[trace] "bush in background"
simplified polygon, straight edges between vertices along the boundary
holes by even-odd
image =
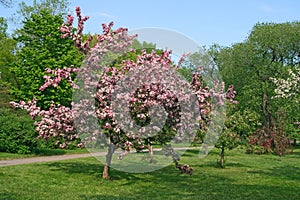
[[[37,134],[35,131],[34,122],[29,116],[27,112],[22,110],[16,110],[9,108],[2,107],[0,110],[0,151],[3,152],[16,153],[25,154],[32,153],[37,146]]]

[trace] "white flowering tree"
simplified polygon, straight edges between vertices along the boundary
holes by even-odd
[[[276,85],[275,94],[276,94],[273,98],[281,99],[289,110],[292,110],[293,116],[291,116],[294,120],[294,125],[299,125],[299,117],[298,113],[299,109],[299,99],[300,95],[299,91],[300,85],[300,68],[296,67],[292,69],[288,69],[288,78],[284,79],[285,78],[270,78],[275,85]],[[289,124],[287,128],[292,133],[289,133],[290,137],[294,139],[294,144],[296,144],[296,139],[299,138],[299,133],[296,132],[291,130],[294,128],[290,128],[288,127],[293,127],[293,124]]]
[[[270,78],[276,86],[277,87],[275,90],[276,96],[273,98],[296,98],[296,100],[297,102],[299,98],[300,78],[300,68],[295,68],[294,71],[290,69],[288,70],[289,74],[289,76],[287,79],[279,78]]]

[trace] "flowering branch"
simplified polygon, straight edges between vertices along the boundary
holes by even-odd
[[[294,73],[291,69],[288,70],[289,74],[290,77],[286,79],[278,78],[279,79],[273,78],[271,76],[270,80],[275,84],[277,88],[275,90],[276,96],[273,97],[276,98],[289,98],[295,96],[299,94],[300,82],[300,68],[296,68]]]
[[[45,90],[48,87],[52,85],[53,87],[57,87],[59,83],[60,83],[62,79],[66,79],[70,83],[72,88],[77,89],[78,89],[78,87],[74,82],[72,79],[71,74],[72,73],[76,73],[80,70],[78,68],[74,68],[72,65],[70,68],[66,68],[60,69],[58,68],[54,70],[49,69],[51,68],[46,68],[46,73],[51,74],[54,76],[49,76],[45,75],[43,78],[45,79],[45,83],[38,89],[41,91]]]

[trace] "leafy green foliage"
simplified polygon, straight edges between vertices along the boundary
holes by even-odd
[[[292,125],[300,117],[297,113],[299,108],[297,103],[289,101],[285,101],[272,98],[275,94],[274,92],[275,86],[270,79],[270,77],[279,78],[286,78],[288,69],[299,65],[300,61],[300,57],[299,53],[300,47],[300,39],[299,35],[300,29],[300,22],[289,22],[280,24],[272,23],[259,23],[254,26],[251,32],[244,42],[235,44],[230,47],[220,48],[211,48],[214,61],[218,64],[223,80],[228,84],[233,84],[237,92],[237,100],[239,103],[237,110],[242,112],[247,111],[258,113],[261,125],[267,127],[270,131],[277,120],[277,116],[276,112],[281,108],[287,108],[287,114],[288,124]]]
[[[5,82],[13,83],[14,82],[14,78],[12,74],[9,71],[9,65],[13,62],[15,57],[13,53],[15,48],[16,43],[12,38],[11,39],[7,33],[7,29],[8,27],[7,22],[4,18],[0,17],[0,81]]]
[[[134,39],[132,46],[133,49],[141,51],[141,50],[145,49],[146,50],[150,50],[150,52],[153,48],[153,50],[156,49],[157,49],[155,44],[146,42],[147,41],[143,41],[142,43],[140,42],[136,39]],[[146,53],[151,53],[149,52],[148,52]]]
[[[232,115],[227,115],[225,119],[224,127],[222,128],[221,133],[218,140],[215,145],[215,147],[221,150],[219,166],[222,168],[226,167],[225,166],[225,149],[230,150],[237,147],[240,143],[241,145],[240,135],[238,134],[241,130],[239,124],[243,121],[241,115],[240,117],[239,113],[235,113]]]
[[[275,155],[254,155],[244,154],[243,150],[239,149],[232,150],[228,154],[227,168],[224,170],[214,167],[214,162],[218,158],[217,151],[213,150],[205,159],[198,160],[198,150],[192,149],[186,152],[182,157],[183,162],[190,163],[195,163],[193,176],[189,177],[183,175],[179,175],[178,170],[173,166],[168,166],[155,172],[147,173],[128,173],[111,169],[111,173],[114,179],[107,181],[99,178],[103,166],[95,157],[60,161],[44,163],[13,166],[1,168],[0,193],[2,199],[38,199],[42,200],[55,199],[67,199],[71,197],[73,200],[92,199],[114,200],[121,199],[125,200],[156,199],[168,199],[172,200],[181,199],[213,199],[234,200],[255,199],[259,200],[268,199],[276,200],[289,199],[296,199],[300,194],[299,174],[300,172],[300,150],[296,149],[294,154],[288,155],[280,163]]]
[[[178,73],[188,81],[186,82],[191,82],[193,77],[192,78],[193,74],[193,69],[185,67],[180,68],[178,69]]]
[[[2,17],[0,17],[0,36],[2,37],[7,35],[6,31],[7,31],[8,26],[6,20]]]
[[[69,10],[68,8],[69,4],[70,4],[68,0],[33,0],[33,1],[31,5],[27,5],[25,1],[21,1],[18,6],[18,9],[14,15],[13,14],[12,21],[16,24],[20,24],[24,19],[29,18],[30,18],[32,14],[39,14],[42,10],[46,10],[52,15],[62,15],[60,16],[66,15]]]
[[[19,153],[24,154],[28,153],[32,153],[37,145],[37,134],[34,127],[32,119],[28,116],[27,112],[20,110],[13,110],[9,108],[1,108],[0,111],[0,151],[2,152]]]
[[[241,139],[243,144],[248,143],[248,137],[256,130],[261,126],[261,123],[259,121],[259,116],[256,112],[248,110],[243,110],[245,111],[234,111],[234,113],[230,114],[229,119],[230,120],[226,120],[225,125],[226,127],[230,127],[231,130],[239,135],[240,139]]]
[[[12,70],[16,78],[17,86],[13,87],[11,91],[16,100],[22,100],[27,101],[33,99],[34,96],[39,100],[40,106],[43,108],[49,106],[50,101],[53,101],[58,104],[69,106],[72,98],[72,88],[66,80],[63,80],[57,88],[50,87],[43,91],[38,90],[44,83],[45,68],[53,69],[73,66],[80,67],[83,57],[74,46],[72,41],[61,38],[61,34],[58,30],[58,28],[63,22],[62,17],[58,15],[53,15],[47,10],[41,10],[41,13],[33,14],[24,21],[24,27],[18,31],[19,35],[16,39],[21,47],[17,54],[17,60],[13,63]]]
[[[131,60],[135,62],[137,61],[137,57],[138,55],[142,55],[142,50],[146,50],[147,53],[151,53],[152,50],[156,52],[159,55],[161,55],[162,50],[158,49],[156,49],[156,45],[151,43],[147,43],[146,41],[140,42],[136,39],[135,40],[134,38],[133,43],[131,48],[135,50],[134,51],[130,51],[125,53],[125,55],[119,55],[115,53],[111,55],[110,56],[114,56],[116,58],[112,59],[111,57],[109,59],[110,61],[113,60],[113,61],[114,62],[109,64],[113,67],[119,68],[123,65],[123,61],[126,60]]]

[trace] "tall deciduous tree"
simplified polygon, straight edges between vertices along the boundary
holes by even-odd
[[[11,83],[13,82],[13,78],[11,74],[9,72],[9,65],[14,61],[15,55],[14,57],[15,42],[7,33],[7,23],[5,19],[1,17],[0,18],[0,81],[10,82]]]
[[[55,76],[46,77],[46,83],[39,89],[44,90],[53,86],[58,88],[62,82],[62,78],[70,78],[70,72],[78,72],[78,80],[79,91],[75,96],[73,111],[60,105],[51,104],[49,111],[43,110],[36,105],[36,98],[26,104],[23,100],[19,103],[11,102],[12,106],[29,110],[31,117],[42,116],[42,120],[35,123],[40,136],[45,138],[56,137],[61,134],[71,139],[78,136],[80,132],[88,142],[94,143],[101,142],[108,146],[108,151],[103,172],[103,178],[108,178],[108,172],[114,151],[118,147],[123,149],[125,155],[133,148],[147,148],[146,141],[153,140],[158,140],[165,143],[173,138],[179,141],[190,138],[194,131],[199,128],[199,122],[205,120],[203,116],[210,114],[213,106],[223,105],[227,98],[231,103],[236,95],[232,85],[225,93],[224,83],[215,82],[214,88],[204,87],[200,73],[194,73],[191,84],[187,84],[185,80],[179,79],[176,75],[177,67],[171,62],[170,51],[162,51],[160,55],[154,51],[149,53],[145,50],[134,60],[124,60],[119,67],[113,67],[110,58],[115,59],[115,52],[122,56],[131,46],[135,36],[127,36],[127,29],[123,28],[112,30],[113,23],[103,25],[103,33],[96,36],[97,43],[92,46],[93,36],[84,41],[82,35],[84,23],[89,17],[82,17],[80,8],[76,7],[76,13],[79,25],[75,30],[73,26],[74,17],[70,15],[67,16],[68,21],[61,26],[62,37],[70,39],[79,50],[87,56],[82,69],[77,70],[73,68],[57,69],[53,70],[47,69],[47,73]],[[158,126],[151,126],[146,130],[142,128],[136,128],[135,124],[147,124],[153,110],[150,108],[159,106],[164,108],[158,110],[158,116],[167,115],[166,120],[151,118],[151,122],[157,120],[154,124],[163,125],[174,132],[171,138],[166,138],[164,127],[160,130]],[[137,86],[133,90],[125,88],[132,85]],[[178,165],[178,156],[174,155],[173,159]],[[151,135],[148,130],[162,133]],[[131,116],[127,116],[126,110],[127,106]],[[70,84],[74,87],[73,79],[69,79]],[[129,130],[122,125],[129,123]],[[74,131],[74,124],[76,120],[77,131]],[[99,123],[94,123],[94,116]],[[155,139],[156,135],[159,139]]]
[[[223,80],[227,83],[231,83],[235,85],[236,90],[238,94],[237,99],[239,102],[238,110],[243,110],[247,109],[258,113],[261,119],[262,125],[269,128],[276,122],[276,113],[278,108],[288,104],[288,101],[281,102],[276,99],[272,98],[275,94],[274,92],[275,86],[269,78],[272,77],[276,78],[281,77],[285,77],[287,74],[287,69],[291,67],[299,66],[300,60],[299,49],[300,51],[300,22],[289,22],[280,24],[272,23],[259,23],[254,26],[251,32],[244,42],[238,43],[228,47],[217,49],[217,53],[215,53],[215,61],[219,65]],[[287,117],[293,115],[293,113],[287,113]]]
[[[9,68],[10,64],[15,60],[14,51],[16,42],[7,34],[7,22],[4,18],[0,17],[0,88],[1,86],[0,93],[0,106],[1,108],[9,106],[8,105],[9,100],[11,100],[9,94],[9,86],[14,84],[14,78],[13,74],[9,72]]]
[[[11,19],[14,23],[20,25],[20,24],[24,19],[29,18],[33,14],[38,14],[41,10],[45,10],[49,11],[50,14],[55,15],[62,15],[60,16],[66,15],[69,10],[68,9],[69,4],[70,4],[68,0],[33,0],[32,4],[30,5],[23,1],[18,5],[18,9]]]
[[[300,137],[299,130],[297,130],[296,125],[297,125],[298,127],[300,118],[299,113],[299,99],[300,95],[299,91],[300,85],[300,69],[299,67],[292,69],[288,70],[289,74],[287,78],[286,79],[280,78],[275,78],[271,77],[270,80],[272,80],[276,86],[275,92],[276,94],[277,95],[273,97],[282,100],[280,101],[285,101],[289,103],[286,107],[286,111],[289,113],[294,113],[293,115],[289,117],[291,123],[294,119],[294,124],[290,124],[285,127],[285,128],[289,133],[290,138],[294,140],[294,145],[296,145],[297,139],[299,139]]]
[[[63,22],[62,16],[58,15],[53,15],[48,9],[44,9],[37,13],[32,15],[24,21],[24,25],[18,32],[19,34],[16,39],[20,47],[17,53],[17,60],[13,63],[12,70],[16,78],[17,84],[12,90],[12,93],[17,100],[22,99],[26,101],[30,100],[36,97],[40,102],[39,106],[45,107],[49,106],[50,101],[67,106],[69,106],[72,98],[72,92],[71,87],[67,81],[66,81],[55,90],[50,87],[43,91],[38,90],[42,84],[43,86],[46,69],[47,68],[53,69],[67,67],[74,65],[76,67],[80,67],[83,57],[74,46],[72,41],[61,38],[61,34],[58,28]]]
[[[226,116],[225,120],[224,125],[220,131],[221,132],[220,137],[218,141],[215,145],[215,147],[221,150],[220,155],[220,159],[219,166],[223,168],[225,167],[225,152],[226,150],[230,150],[236,147],[241,144],[245,143],[245,140],[247,140],[249,135],[258,128],[259,124],[258,120],[258,116],[254,113],[247,111],[249,110],[244,110],[243,112],[239,111],[235,111],[235,107],[238,105],[232,105],[228,104],[226,112]]]

